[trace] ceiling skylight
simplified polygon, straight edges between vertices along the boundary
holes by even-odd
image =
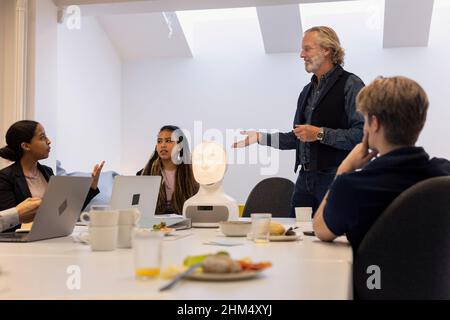
[[[224,22],[234,22],[238,23],[242,21],[256,21],[258,20],[255,7],[248,7],[244,8],[219,9],[201,10],[179,11],[176,12],[181,27],[192,50],[195,51],[195,37],[196,29],[198,30],[206,25],[216,22],[220,24]]]
[[[342,1],[328,2],[301,4],[299,5],[303,30],[305,30],[315,25],[318,19],[324,19],[328,16],[335,18],[341,15],[352,15],[365,16],[365,26],[370,29],[375,30],[382,30],[384,13],[384,0],[359,0],[357,1]]]

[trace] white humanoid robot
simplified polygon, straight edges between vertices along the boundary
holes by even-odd
[[[238,220],[239,216],[238,206],[235,200],[224,193],[222,182],[227,166],[227,157],[223,146],[215,142],[203,142],[194,149],[192,156],[192,163],[194,178],[200,185],[199,192],[185,202],[183,208],[183,216],[191,219],[192,227],[219,227],[219,221]]]

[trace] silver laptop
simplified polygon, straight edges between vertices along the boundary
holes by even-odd
[[[137,208],[141,214],[141,218],[139,224],[141,227],[150,218],[154,217],[161,183],[161,176],[115,176],[110,205],[114,209],[120,209]]]
[[[32,226],[30,232],[25,234],[16,232],[0,233],[0,242],[28,242],[66,236],[70,235],[73,231],[89,190],[92,179],[89,177],[53,176],[51,177],[41,204],[37,212]]]

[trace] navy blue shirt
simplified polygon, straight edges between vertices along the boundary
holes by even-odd
[[[395,150],[373,160],[360,171],[337,176],[330,188],[328,199],[323,214],[324,221],[332,233],[338,236],[346,234],[347,238],[351,244],[355,252],[365,235],[376,220],[398,195],[413,185],[423,180],[434,177],[450,175],[450,162],[445,159],[436,158],[430,159],[428,154],[420,147],[408,147]]]

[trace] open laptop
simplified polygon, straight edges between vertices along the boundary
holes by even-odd
[[[115,176],[110,205],[112,209],[121,209],[136,208],[141,212],[141,217],[139,225],[155,215],[155,211],[157,203],[161,182],[161,176]]]
[[[53,176],[51,177],[41,204],[36,214],[33,224],[29,233],[18,233],[14,232],[0,233],[0,242],[28,242],[52,238],[68,236],[72,233],[89,190],[92,179],[89,177]]]
[[[140,219],[138,223],[139,227],[150,228],[154,225],[164,222],[169,226],[179,229],[185,229],[190,227],[190,221],[187,221],[183,216],[175,214],[163,215],[155,215],[155,211],[157,203],[162,178],[159,176],[116,176],[114,182],[110,205],[114,209],[121,209],[136,208],[140,211],[141,215]]]

